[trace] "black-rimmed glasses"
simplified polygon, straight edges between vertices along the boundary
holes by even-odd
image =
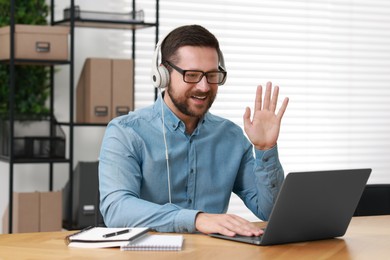
[[[187,83],[198,83],[202,80],[203,76],[206,76],[207,82],[210,84],[221,84],[224,80],[226,76],[227,72],[225,71],[215,71],[205,72],[198,70],[184,70],[180,68],[168,61],[165,61],[167,64],[178,72],[183,75],[183,81]]]

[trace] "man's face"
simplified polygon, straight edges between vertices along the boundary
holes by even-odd
[[[165,99],[167,104],[177,116],[183,120],[193,117],[200,118],[208,111],[215,99],[218,88],[218,84],[211,84],[207,82],[206,76],[203,77],[199,83],[187,83],[183,81],[183,75],[172,68],[170,75],[170,82],[167,90],[168,94]],[[177,52],[179,57],[178,62],[174,64],[184,70],[199,70],[205,72],[214,71],[218,71],[218,56],[217,52],[214,48],[206,47],[182,46]]]

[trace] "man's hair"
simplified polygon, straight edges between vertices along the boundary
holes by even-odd
[[[187,26],[182,26],[175,29],[167,35],[161,46],[162,63],[169,61],[173,63],[177,63],[179,58],[177,54],[177,50],[181,47],[186,46],[207,47],[211,47],[216,49],[219,56],[220,54],[219,42],[216,37],[209,31],[203,27],[199,25],[185,25]]]

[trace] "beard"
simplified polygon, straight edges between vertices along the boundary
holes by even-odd
[[[200,118],[204,116],[208,111],[212,105],[216,97],[216,93],[213,93],[210,91],[206,93],[202,92],[188,92],[183,96],[175,95],[175,93],[171,86],[168,86],[167,91],[169,95],[172,102],[179,111],[185,115],[193,117],[197,117]],[[207,105],[206,103],[204,107],[199,107],[199,109],[193,108],[189,105],[189,100],[193,98],[193,96],[202,96],[206,95]]]

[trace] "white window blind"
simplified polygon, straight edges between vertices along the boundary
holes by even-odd
[[[242,116],[246,106],[253,107],[256,86],[271,81],[281,87],[280,101],[287,96],[291,99],[284,117],[278,145],[280,158],[286,173],[292,171],[370,167],[373,171],[369,183],[390,183],[390,177],[390,76],[390,2],[385,0],[364,1],[360,0],[297,1],[285,0],[262,1],[202,0],[194,1],[164,0],[160,3],[160,38],[177,26],[188,24],[202,24],[219,38],[228,71],[227,83],[219,89],[218,97],[211,111],[227,118],[242,126]],[[136,109],[153,103],[154,90],[150,82],[150,67],[155,37],[153,28],[137,31],[136,77]],[[145,11],[146,21],[154,21],[155,1],[137,1],[137,8]],[[229,210],[250,219],[254,219],[234,196]],[[121,44],[128,45],[130,40],[124,40]],[[124,1],[130,7],[132,1]],[[122,47],[116,49],[129,49]]]

